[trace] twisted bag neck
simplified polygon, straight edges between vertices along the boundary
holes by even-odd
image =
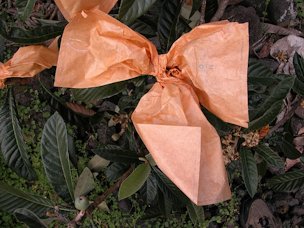
[[[216,131],[206,118],[201,111],[199,103],[215,115],[227,122],[246,127],[248,123],[247,82],[248,47],[248,24],[230,23],[226,21],[198,26],[188,33],[179,38],[172,46],[169,52],[164,55],[158,55],[156,48],[150,41],[110,16],[97,9],[85,10],[85,14],[78,13],[66,27],[62,38],[55,80],[55,85],[60,87],[77,88],[96,87],[130,79],[146,74],[155,75],[157,80],[149,92],[142,97],[132,116],[133,123],[138,133],[159,167],[195,204],[202,205],[216,203],[230,198],[231,194],[224,164],[221,148],[220,139]]]

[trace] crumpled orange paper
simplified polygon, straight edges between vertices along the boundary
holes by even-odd
[[[133,78],[143,74],[155,75],[157,81],[152,88],[140,101],[132,116],[132,120],[137,131],[161,170],[197,205],[204,205],[216,203],[230,198],[231,194],[222,155],[220,139],[215,129],[207,120],[201,111],[200,104],[225,121],[242,126],[247,128],[248,116],[247,92],[248,36],[248,24],[231,23],[226,21],[201,25],[184,35],[175,42],[168,53],[163,55],[158,55],[156,48],[150,41],[115,19],[100,11],[101,7],[89,4],[82,8],[71,0],[56,0],[57,4],[70,22],[66,27],[62,38],[55,80],[55,86],[74,88],[85,88],[99,86]]]
[[[108,15],[95,8],[90,10],[85,10],[75,15],[73,19],[66,27],[62,39],[54,86],[74,88],[84,88],[100,86],[137,77],[143,74],[148,74],[156,76],[157,81],[152,88],[140,101],[132,116],[133,123],[138,133],[160,168],[195,204],[203,205],[216,203],[230,198],[231,194],[222,155],[220,139],[216,131],[203,114],[200,107],[200,103],[210,111],[225,121],[246,127],[248,120],[247,87],[248,41],[248,24],[230,23],[226,21],[201,25],[184,35],[174,43],[169,52],[163,55],[158,55],[156,48],[151,42],[125,25]]]
[[[0,89],[5,86],[5,79],[15,77],[32,77],[44,70],[53,67],[51,66],[56,66],[58,57],[58,46],[57,44],[58,38],[53,41],[49,47],[46,47],[42,45],[33,45],[25,47],[19,48],[12,58],[4,64],[0,62]],[[117,2],[117,0],[102,0],[104,1],[96,0],[80,0],[76,1],[72,0],[55,0],[58,7],[66,19],[70,21],[74,14],[80,12],[84,9],[88,9],[95,8],[107,13],[108,13]]]
[[[42,70],[56,66],[58,55],[58,48],[57,43],[58,39],[54,39],[54,40],[49,47],[47,47],[40,45],[35,45],[24,47],[19,48],[17,52],[13,56],[10,60],[3,64],[0,61],[0,88],[4,87],[5,83],[4,83],[7,78],[18,77],[32,77],[41,72]]]

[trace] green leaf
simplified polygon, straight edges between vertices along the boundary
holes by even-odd
[[[263,77],[268,78],[269,76],[270,80],[273,74],[271,70],[263,64],[255,59],[249,59],[249,65],[248,67],[249,81],[251,77]]]
[[[62,34],[66,23],[60,23],[52,25],[47,25],[39,26],[35,28],[30,30],[26,30],[18,27],[14,27],[8,28],[7,24],[6,24],[4,17],[0,18],[0,35],[2,36],[6,39],[15,43],[22,44],[38,44],[56,37]]]
[[[47,228],[47,225],[33,212],[25,208],[18,208],[20,209],[16,209],[14,212],[15,217],[21,222],[25,223],[28,227],[33,228]]]
[[[294,56],[293,63],[294,65],[297,78],[302,82],[304,82],[304,59],[297,53],[296,52]]]
[[[249,128],[245,131],[252,131],[258,129],[259,129],[270,123],[274,120],[275,120],[278,114],[280,113],[282,106],[283,101],[281,100],[278,101],[272,104],[272,106],[259,117],[250,122],[249,123]]]
[[[6,101],[0,111],[0,139],[1,149],[4,159],[10,168],[16,172],[20,176],[29,180],[33,180],[36,179],[36,174],[32,167],[27,154],[26,149],[26,145],[23,139],[22,131],[17,117],[15,102],[12,89],[10,89],[7,96]]]
[[[204,114],[208,120],[217,131],[220,136],[224,136],[228,134],[231,131],[232,127],[233,126],[223,121],[206,109],[204,108],[202,108],[202,110]]]
[[[105,99],[111,97],[120,93],[125,89],[126,89],[126,85],[130,82],[128,81],[123,81],[121,82],[114,83],[107,85],[106,85],[99,87],[83,89],[71,89],[72,94],[75,100],[77,101],[81,101],[87,103],[93,102],[97,100],[100,100]]]
[[[277,191],[285,191],[289,192],[290,191],[294,191],[304,186],[304,172],[301,170],[297,170],[295,171],[290,172],[271,178],[268,182],[269,186],[273,189]]]
[[[153,173],[150,174],[143,188],[141,188],[141,194],[144,199],[145,199],[147,204],[149,205],[154,204],[156,199],[157,199],[158,193],[158,188],[157,181]]]
[[[286,78],[280,81],[278,85],[274,88],[269,96],[259,107],[255,112],[253,118],[262,116],[263,114],[273,106],[273,104],[279,101],[283,101],[283,100],[286,96],[292,87],[294,82],[295,77],[287,76],[286,74]]]
[[[296,78],[294,82],[293,88],[292,89],[298,94],[302,96],[304,96],[304,82],[300,80],[297,78]]]
[[[192,7],[191,12],[189,18],[191,18],[195,12],[199,10],[201,6],[202,2],[202,0],[193,0],[192,3]]]
[[[118,18],[119,19],[125,23],[131,23],[134,21],[149,10],[149,8],[157,1],[155,0],[122,0],[121,3],[119,11]]]
[[[68,147],[69,157],[71,162],[76,169],[77,167],[77,162],[78,164],[77,160],[78,160],[77,158],[75,146],[73,137],[72,136],[68,134]]]
[[[138,19],[138,20],[135,21],[131,24],[128,26],[131,28],[135,31],[145,36],[146,37],[152,37],[156,36],[156,31],[147,23],[143,21]]]
[[[129,167],[129,165],[124,163],[115,162],[111,164],[110,164],[106,170],[106,176],[109,182],[115,181],[116,180],[120,177],[121,177]]]
[[[95,183],[93,175],[89,168],[85,167],[78,179],[77,182],[74,193],[74,197],[76,198],[81,196],[85,196],[86,195],[95,188]]]
[[[269,147],[267,145],[263,144],[259,144],[258,146],[254,148],[255,152],[257,152],[262,159],[269,165],[277,168],[281,170],[285,169],[284,168],[284,162],[278,154]]]
[[[145,163],[137,166],[133,172],[123,181],[120,187],[118,194],[118,199],[121,200],[126,198],[136,193],[144,184],[149,176],[151,172],[151,168],[149,164]]]
[[[54,206],[52,204],[49,200],[38,195],[35,195],[21,191],[10,186],[2,182],[0,182],[0,210],[1,210],[13,213],[16,209],[21,208],[25,208],[30,210],[37,214],[39,216],[45,215],[45,211],[53,209]]]
[[[71,174],[70,163],[68,149],[68,143],[66,126],[61,116],[56,112],[47,121],[45,125],[42,133],[41,146],[41,154],[44,167],[47,177],[57,194],[65,200],[69,202],[74,199],[73,189],[74,190]]]
[[[250,196],[253,198],[257,191],[258,183],[258,175],[257,166],[253,155],[251,151],[251,150],[241,147],[240,151],[240,155],[242,170],[242,177],[244,181],[246,188]]]
[[[187,205],[187,210],[191,220],[193,224],[200,224],[204,222],[204,210],[202,206],[198,206],[194,204],[192,202]]]
[[[75,123],[75,124],[84,126],[84,127],[88,125],[88,118],[83,117],[82,115],[78,114],[67,107],[66,102],[61,98],[52,93],[50,89],[45,86],[39,78],[39,82],[45,93],[49,98],[49,103],[51,107],[55,110],[59,112],[62,117],[69,122]]]
[[[279,148],[284,154],[287,158],[292,159],[296,159],[300,157],[301,157],[302,154],[297,150],[293,144],[289,142],[285,139],[280,140],[282,141],[277,142],[277,144]]]
[[[37,0],[20,0],[16,2],[20,2],[17,6],[18,8],[18,12],[21,16],[21,18],[23,21],[27,19],[31,13],[35,4]],[[18,7],[19,4],[22,6],[20,7]]]
[[[178,0],[164,0],[160,13],[158,23],[158,33],[160,41],[161,46],[164,53],[168,52],[168,51],[173,43],[178,37],[177,36],[177,26],[180,14],[182,3],[184,1]]]
[[[159,188],[162,192],[164,195],[164,197],[169,199],[172,203],[177,204],[180,206],[184,206],[188,204],[190,201],[186,195],[178,189],[172,181],[156,167],[152,167],[153,169],[153,173],[155,173],[155,177],[156,177]]]
[[[130,163],[138,161],[138,156],[134,153],[128,150],[123,149],[119,146],[115,145],[105,145],[93,150],[94,153],[102,157],[107,160],[115,162],[123,162]]]

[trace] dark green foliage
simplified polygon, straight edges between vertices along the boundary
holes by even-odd
[[[42,135],[41,144],[41,155],[45,170],[47,176],[51,184],[58,195],[68,202],[74,199],[74,185],[72,180],[68,149],[68,143],[66,127],[64,122],[61,116],[57,112],[49,118],[44,127]]]
[[[5,160],[9,167],[15,171],[19,175],[29,180],[33,180],[37,178],[34,170],[29,160],[28,155],[26,151],[26,146],[24,142],[21,128],[19,122],[16,110],[15,102],[12,88],[8,92],[6,100],[0,111],[0,139],[1,151]]]

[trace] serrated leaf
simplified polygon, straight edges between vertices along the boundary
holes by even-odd
[[[263,127],[272,122],[277,116],[280,113],[282,106],[283,101],[281,99],[273,104],[272,105],[268,110],[259,117],[250,122],[249,123],[249,127],[247,130],[247,131],[251,131],[262,128]]]
[[[297,53],[295,53],[293,61],[294,66],[297,78],[302,82],[304,82],[304,59]]]
[[[118,199],[121,200],[126,198],[136,193],[144,184],[149,176],[151,172],[151,168],[149,164],[145,163],[137,166],[133,172],[123,181],[119,189],[118,195]]]
[[[26,150],[26,145],[23,139],[22,131],[17,117],[15,102],[12,89],[10,89],[7,96],[6,101],[2,107],[0,111],[0,137],[1,151],[3,155],[4,159],[10,168],[15,171],[18,175],[29,180],[33,180],[36,179],[36,174],[30,163]]]
[[[294,77],[288,76],[286,76],[286,78],[280,81],[276,87],[274,88],[269,96],[259,107],[255,112],[255,113],[252,118],[260,117],[261,116],[268,110],[273,106],[273,104],[279,101],[283,101],[283,100],[286,96],[292,87],[294,82]]]
[[[264,144],[259,144],[258,146],[254,148],[255,152],[257,152],[262,159],[269,165],[277,168],[281,170],[285,169],[284,168],[284,162],[280,156],[274,151],[271,148]]]
[[[271,77],[273,74],[271,70],[263,64],[255,59],[249,59],[249,63],[248,70],[249,80],[252,77],[260,77],[271,78]]]
[[[251,151],[251,150],[241,147],[240,151],[240,155],[242,171],[242,177],[246,188],[250,196],[253,198],[257,191],[258,183],[258,175],[257,166],[253,155]]]
[[[53,204],[49,200],[42,197],[38,195],[35,195],[21,191],[10,186],[2,182],[0,182],[0,210],[1,210],[13,213],[16,209],[21,208],[25,208],[30,210],[37,214],[39,216],[45,215],[45,211],[53,209]]]
[[[130,163],[138,161],[138,156],[134,153],[128,150],[123,149],[119,146],[115,145],[103,145],[105,146],[101,146],[98,148],[93,150],[94,153],[102,157],[107,160],[115,162],[123,162]]]
[[[147,23],[143,21],[138,19],[138,20],[135,21],[131,24],[128,26],[131,28],[135,31],[143,35],[148,38],[156,36],[156,31]]]
[[[66,23],[59,23],[55,25],[47,25],[39,26],[35,28],[30,30],[26,30],[18,27],[14,27],[8,28],[4,18],[0,16],[0,35],[4,37],[6,39],[15,43],[22,44],[38,44],[56,37],[62,34]]]
[[[86,195],[95,188],[95,183],[93,175],[89,168],[85,167],[81,174],[78,178],[76,186],[74,192],[74,196],[75,198]]]
[[[171,180],[156,167],[152,167],[153,169],[153,173],[155,173],[155,177],[156,177],[159,188],[161,190],[165,197],[169,199],[172,203],[177,204],[180,206],[184,206],[188,204],[190,201],[184,194],[184,193],[179,190]]]
[[[195,12],[199,10],[201,6],[202,2],[202,0],[193,0],[192,3],[192,7],[191,12],[189,18],[191,18]]]
[[[149,10],[149,8],[157,1],[155,0],[122,0],[121,3],[118,15],[118,19],[119,19],[125,23],[131,23],[134,21]]]
[[[269,180],[268,183],[271,188],[277,191],[294,191],[304,186],[304,172],[301,170],[296,170],[298,171],[294,171],[290,172],[277,176],[274,177]]]
[[[21,16],[19,17],[23,20],[26,20],[29,16],[30,15],[37,0],[17,0],[16,4],[18,8],[18,12]]]
[[[178,37],[177,36],[177,26],[183,1],[179,0],[164,0],[160,13],[158,21],[158,33],[160,41],[161,46],[164,53],[168,52],[168,51],[173,43]]]
[[[33,212],[25,208],[18,208],[20,209],[16,209],[14,212],[15,217],[21,222],[25,223],[28,227],[33,228],[47,228],[47,225]]]
[[[293,160],[298,158],[301,157],[302,154],[297,150],[293,144],[289,142],[285,139],[280,140],[282,141],[277,142],[278,147],[280,148],[281,152],[283,152],[286,157],[290,159],[294,159]]]
[[[74,189],[71,174],[69,157],[68,148],[68,143],[66,126],[61,116],[56,112],[49,118],[45,124],[42,134],[41,145],[41,152],[42,160],[47,177],[57,194],[65,200],[69,202],[74,199]]]

